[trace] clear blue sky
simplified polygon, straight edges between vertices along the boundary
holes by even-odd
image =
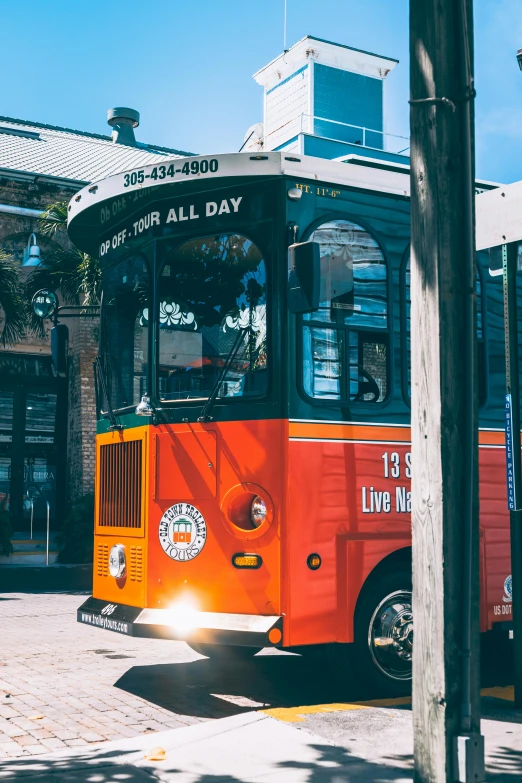
[[[51,2],[0,0],[0,24],[2,32],[2,73],[0,85],[0,114],[107,134],[106,111],[111,106],[128,105],[141,111],[139,140],[196,152],[237,151],[248,126],[262,119],[262,89],[251,79],[253,73],[280,53],[283,47],[283,0],[156,0],[148,3],[135,0],[55,0]],[[486,179],[509,182],[522,178],[522,74],[516,64],[516,50],[522,47],[522,0],[475,0],[477,115],[477,175]],[[400,59],[400,63],[388,79],[386,102],[388,131],[408,135],[408,0],[288,0],[288,46],[308,34]]]

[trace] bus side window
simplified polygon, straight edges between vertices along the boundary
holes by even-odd
[[[347,220],[331,220],[317,227],[309,238],[319,243],[321,259],[320,305],[317,311],[303,315],[303,385],[305,393],[314,399],[356,402],[379,402],[385,400],[388,389],[388,341],[387,267],[380,247],[370,234],[360,226]]]
[[[483,318],[484,306],[483,285],[481,276],[477,268],[476,278],[477,324],[478,383],[478,406],[484,405],[487,397],[487,370],[486,347]],[[411,306],[410,281],[410,259],[409,254],[403,266],[403,309],[403,344],[406,356],[403,349],[403,361],[405,361],[405,387],[403,393],[409,402],[411,397],[411,327],[410,310]]]

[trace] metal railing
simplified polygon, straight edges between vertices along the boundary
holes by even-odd
[[[49,557],[50,535],[50,504],[48,500],[46,502],[46,566],[50,565],[49,564]],[[31,513],[30,518],[30,540],[33,541],[33,531],[34,509],[34,502],[32,498],[30,501],[30,509]]]
[[[362,126],[358,126],[318,116],[302,113],[300,119],[300,132],[309,134],[318,137],[338,142],[387,151],[392,153],[405,155],[409,152],[410,142],[408,137],[384,132]]]
[[[48,500],[46,501],[47,515],[46,541],[46,566],[50,565],[49,564],[49,550],[50,528],[50,505]]]

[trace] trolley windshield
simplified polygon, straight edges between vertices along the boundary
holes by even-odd
[[[222,233],[189,240],[178,246],[167,240],[156,242],[156,285],[151,284],[153,272],[143,256],[128,259],[105,270],[102,345],[102,359],[113,409],[137,404],[143,394],[150,394],[152,377],[156,378],[155,397],[164,403],[179,403],[184,400],[208,398],[219,378],[223,374],[218,393],[219,398],[263,395],[267,389],[266,269],[261,251],[249,238],[237,233]],[[155,363],[155,374],[151,375],[151,358]]]

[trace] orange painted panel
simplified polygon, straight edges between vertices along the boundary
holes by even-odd
[[[148,584],[147,607],[166,608],[181,600],[191,600],[200,610],[239,613],[279,614],[281,607],[280,584],[280,541],[285,499],[285,448],[287,441],[287,423],[279,421],[243,421],[193,425],[158,426],[152,430],[151,442],[156,434],[156,460],[151,463],[151,483],[157,482],[157,497],[150,497],[148,513]],[[260,488],[270,497],[273,507],[272,523],[257,537],[245,538],[245,531],[236,529],[227,521],[224,506],[234,494],[231,490],[243,486],[250,491],[253,485]],[[203,517],[206,528],[206,538],[200,553],[191,559],[177,559],[176,546],[185,554],[194,542],[175,541],[175,535],[183,535],[184,527],[173,519],[186,509],[183,504],[191,504]],[[232,556],[239,552],[251,552],[261,555],[262,565],[258,570],[238,569],[232,565]],[[160,520],[167,511],[168,533],[160,540]],[[214,494],[209,490],[209,481],[200,477],[205,471],[217,482]],[[187,467],[192,472],[181,482],[179,473]],[[209,469],[208,460],[214,464],[214,470]],[[199,484],[195,474],[199,469]],[[195,537],[195,527],[190,531]]]
[[[155,461],[155,499],[160,500],[197,500],[215,497],[217,492],[217,449],[215,433],[187,427],[182,431],[176,430],[154,435]]]
[[[147,522],[149,486],[148,476],[149,472],[149,450],[148,427],[109,432],[96,437],[95,515],[95,531],[93,569],[93,596],[109,602],[122,603],[133,606],[145,606],[147,585]],[[100,516],[100,493],[102,482],[130,481],[130,475],[114,476],[111,468],[106,476],[100,476],[100,446],[122,443],[139,439],[142,444],[140,528],[102,527],[98,524]],[[111,547],[116,544],[124,544],[127,563],[126,575],[121,579],[117,580],[110,576],[108,569],[108,558]]]
[[[407,457],[409,446],[381,443],[336,442],[332,440],[303,440],[290,441],[288,464],[288,557],[283,566],[288,593],[285,643],[292,645],[353,640],[353,614],[361,588],[374,567],[387,555],[410,544],[411,518],[408,506],[410,487]],[[505,453],[503,448],[481,448],[479,452],[481,549],[481,630],[486,631],[494,622],[511,620],[511,603],[505,599],[504,581],[510,572],[509,527],[505,481]],[[311,572],[306,565],[306,557],[316,551],[324,561],[319,571]],[[503,437],[503,433],[483,431],[480,438],[492,446]]]
[[[403,428],[269,420],[147,427],[99,436],[98,444],[141,438],[143,443],[143,524],[139,530],[98,528],[95,540],[94,596],[110,601],[165,609],[185,598],[204,611],[284,615],[283,645],[294,645],[353,640],[353,612],[364,580],[381,559],[410,543],[410,462],[409,429]],[[504,583],[509,573],[509,517],[506,506],[504,433],[482,430],[479,456],[481,517],[482,631],[500,620],[510,620],[510,603],[505,600]],[[239,509],[249,508],[248,493],[264,495],[270,510],[267,526],[252,533],[235,527],[230,518],[233,499]],[[107,574],[107,554],[114,543],[124,544],[129,564],[126,578],[117,582]],[[232,556],[239,552],[260,554],[263,566],[257,570],[241,570],[232,566]],[[323,563],[317,571],[310,571],[306,562],[310,553],[319,553]],[[198,553],[177,557],[175,549],[186,552],[197,544]],[[168,533],[159,534],[161,518],[168,519]],[[204,519],[205,534],[202,538],[199,514]]]

